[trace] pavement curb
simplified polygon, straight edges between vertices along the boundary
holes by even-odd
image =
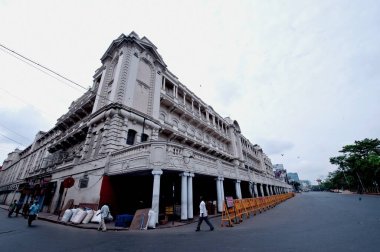
[[[61,222],[61,221],[48,218],[42,216],[38,216],[38,220],[46,221],[48,222],[71,227],[83,229],[96,230],[98,229],[98,227],[90,226],[83,226],[86,224],[76,224]],[[178,226],[178,222],[177,221],[177,225],[159,226],[154,229],[165,229],[174,228],[191,224],[196,223],[199,221],[195,218],[193,219],[185,222],[181,222]],[[127,228],[121,228],[107,227],[107,231],[128,231],[131,229]],[[4,211],[8,211],[8,206],[4,205],[0,205],[0,208],[4,210]],[[213,219],[221,216],[221,214],[217,214],[215,215],[209,216],[209,219]],[[59,216],[54,216],[57,217]]]

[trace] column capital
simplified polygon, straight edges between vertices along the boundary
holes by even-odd
[[[187,172],[182,172],[184,173],[180,173],[179,176],[187,176],[191,175]]]
[[[190,177],[194,177],[195,175],[196,174],[189,172],[191,173],[188,173],[189,178]]]
[[[162,175],[163,173],[163,171],[161,170],[152,170],[152,175]]]
[[[224,181],[224,177],[221,177],[219,175],[216,179],[216,180],[223,181]]]
[[[241,180],[236,180],[236,183],[241,183]]]

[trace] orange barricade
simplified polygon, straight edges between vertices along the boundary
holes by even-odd
[[[243,221],[243,215],[246,219],[250,217],[251,214],[257,214],[258,210],[261,214],[261,212],[273,207],[282,202],[296,195],[293,193],[285,193],[287,194],[282,194],[263,197],[252,198],[242,199],[237,199],[233,200],[232,197],[227,197],[228,205],[224,200],[223,205],[223,210],[222,215],[221,226],[224,226],[227,221],[227,226],[232,227],[234,223],[235,225]]]
[[[235,204],[237,214],[241,221],[243,220],[243,219],[244,214],[246,218],[249,218],[249,212],[248,212],[246,207],[245,204],[246,199],[238,199],[234,200],[234,206]]]
[[[227,226],[232,227],[233,225],[233,221],[232,221],[234,217],[234,211],[231,212],[230,210],[234,208],[230,207],[232,208],[227,208],[225,201],[223,203],[223,209],[221,221],[221,226],[223,227],[225,222],[228,222]]]
[[[234,199],[232,207],[231,205],[229,208],[224,200],[223,207],[223,209],[221,222],[221,226],[224,226],[225,222],[228,222],[227,226],[232,227],[234,223],[237,224],[239,224],[242,220],[241,214],[240,216],[237,212],[241,209],[236,209],[240,206],[236,206],[235,201]]]

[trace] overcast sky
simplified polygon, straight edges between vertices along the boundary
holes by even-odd
[[[0,0],[0,43],[38,62],[87,87],[91,85],[94,72],[101,65],[100,58],[113,40],[123,33],[127,35],[133,30],[141,37],[145,36],[155,44],[168,67],[185,85],[223,116],[237,120],[245,137],[261,146],[274,163],[282,163],[289,172],[298,172],[300,179],[307,179],[314,183],[317,178],[325,178],[335,167],[329,164],[329,157],[336,156],[343,145],[367,138],[380,138],[380,1],[360,0],[208,1],[41,1],[14,1]],[[4,160],[9,152],[18,147],[22,149],[30,144],[39,130],[46,131],[53,127],[57,119],[67,111],[70,103],[81,95],[84,91],[45,74],[0,50],[0,160]]]

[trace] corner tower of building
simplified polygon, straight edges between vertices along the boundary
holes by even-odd
[[[117,103],[156,119],[158,119],[159,113],[160,89],[162,81],[162,77],[161,72],[167,67],[158,53],[156,46],[144,37],[141,40],[135,32],[131,32],[128,36],[120,35],[119,38],[113,41],[101,59],[103,65],[97,72],[101,72],[100,83],[98,93],[93,112],[97,111],[111,103]]]

